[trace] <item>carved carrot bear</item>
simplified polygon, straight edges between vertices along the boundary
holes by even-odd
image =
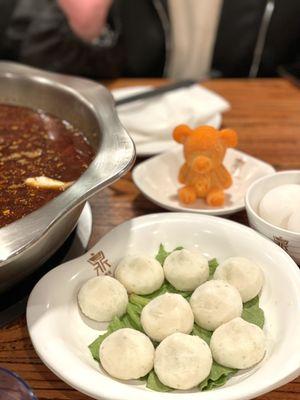
[[[180,169],[178,178],[180,183],[186,185],[179,190],[179,198],[182,203],[189,204],[195,202],[196,198],[204,198],[209,206],[221,206],[224,202],[224,190],[230,187],[232,183],[232,177],[223,164],[223,160],[228,147],[235,147],[237,144],[237,136],[236,132],[230,129],[224,129],[219,131],[212,127],[208,126],[202,126],[192,129],[185,125],[180,125],[175,128],[173,135],[174,140],[183,145],[185,162]]]

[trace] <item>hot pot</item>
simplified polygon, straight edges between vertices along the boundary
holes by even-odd
[[[0,102],[40,109],[70,122],[85,134],[97,154],[88,168],[72,186],[42,207],[23,218],[16,221],[0,229],[0,292],[3,292],[34,271],[52,255],[64,241],[75,227],[85,201],[92,195],[118,179],[130,168],[134,161],[135,152],[133,143],[117,117],[112,96],[104,87],[95,82],[84,79],[48,72],[14,63],[6,62],[0,62]]]

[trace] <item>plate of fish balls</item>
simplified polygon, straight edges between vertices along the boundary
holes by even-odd
[[[32,342],[41,359],[60,378],[78,390],[96,399],[159,399],[163,398],[240,400],[254,398],[294,379],[300,372],[300,315],[300,275],[297,265],[283,250],[251,229],[240,224],[213,216],[184,213],[159,213],[136,218],[119,225],[106,235],[86,254],[54,269],[44,276],[32,291],[27,305],[27,323]]]

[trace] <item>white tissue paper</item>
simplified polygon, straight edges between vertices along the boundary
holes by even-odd
[[[219,95],[199,85],[194,85],[189,87],[176,90],[157,97],[122,105],[117,107],[118,114],[122,123],[135,140],[141,141],[156,140],[172,140],[172,130],[179,124],[186,124],[191,127],[195,127],[205,123],[212,117],[229,109],[230,107],[229,103]],[[115,99],[119,99],[146,91],[153,88],[145,87],[132,87],[128,88],[117,89],[112,92]]]

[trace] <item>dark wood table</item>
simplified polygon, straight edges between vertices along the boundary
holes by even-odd
[[[223,126],[230,127],[236,129],[239,135],[239,149],[272,164],[277,170],[292,169],[300,169],[300,91],[289,83],[281,79],[263,79],[259,80],[230,79],[204,82],[205,86],[219,93],[231,102],[232,109],[224,115]],[[63,382],[57,377],[43,364],[34,351],[28,335],[25,318],[23,317],[0,331],[0,364],[20,374],[31,386],[40,400],[50,399],[55,400],[83,400],[89,398],[76,391]],[[164,211],[146,199],[133,184],[129,173],[115,184],[96,195],[91,200],[93,212],[93,231],[90,243],[91,248],[104,234],[117,225],[135,216],[156,212]],[[266,395],[259,397],[260,400],[300,400],[300,377],[294,381]],[[111,88],[142,84],[160,85],[164,80],[138,80],[120,79],[106,84]],[[229,217],[243,223],[248,223],[244,210]]]

